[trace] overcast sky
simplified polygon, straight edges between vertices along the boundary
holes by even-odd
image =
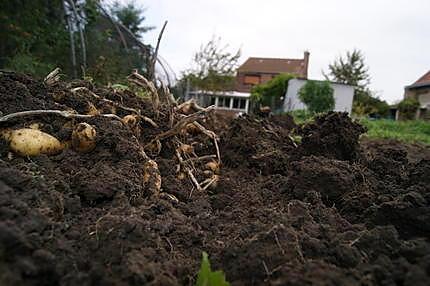
[[[177,74],[189,67],[193,53],[197,51],[202,43],[206,43],[215,34],[222,38],[223,43],[228,43],[232,49],[241,48],[242,52],[241,63],[250,56],[265,57],[302,58],[305,50],[310,50],[309,79],[322,79],[322,73],[335,58],[354,48],[360,49],[365,55],[372,79],[371,88],[379,93],[380,97],[392,103],[402,98],[404,86],[413,82],[430,69],[430,0],[301,0],[242,0],[136,0],[136,4],[146,7],[147,24],[157,26],[156,30],[144,35],[145,42],[154,44],[164,20],[169,20],[160,48],[160,53],[168,62]]]

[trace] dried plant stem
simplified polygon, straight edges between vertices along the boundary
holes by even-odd
[[[139,86],[149,90],[151,94],[151,98],[154,112],[158,115],[160,104],[160,102],[158,92],[153,82],[148,80],[143,76],[139,74],[136,70],[134,70],[131,75],[127,78],[129,81],[134,83]]]
[[[0,117],[0,122],[6,122],[16,118],[29,116],[42,115],[56,115],[71,119],[74,118],[82,118],[105,117],[110,118],[121,121],[120,117],[114,114],[110,114],[88,115],[84,115],[75,113],[70,111],[54,110],[29,110],[31,111],[26,111],[18,112],[6,115],[2,117]]]
[[[182,167],[187,174],[190,179],[197,189],[198,191],[202,191],[203,190],[191,170],[190,170],[185,162],[182,157],[179,150],[178,151],[178,147],[175,151],[177,157],[181,167]]]

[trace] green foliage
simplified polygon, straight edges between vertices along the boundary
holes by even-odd
[[[225,280],[225,276],[223,272],[221,271],[212,271],[211,268],[207,253],[203,251],[202,256],[202,258],[200,270],[199,270],[197,278],[196,286],[229,286],[230,284]]]
[[[68,40],[63,18],[63,8],[61,0],[48,1],[44,0],[21,1],[15,0],[10,0],[6,1],[0,1],[0,68],[19,70],[39,76],[46,76],[45,71],[52,66],[59,66],[66,70],[68,66]]]
[[[29,73],[35,76],[44,77],[51,70],[56,67],[60,67],[64,73],[70,76],[74,74],[71,57],[71,41],[67,26],[64,9],[69,10],[66,14],[72,14],[69,5],[63,6],[63,0],[35,0],[29,1],[9,0],[0,2],[0,68]],[[73,32],[71,36],[75,43],[77,65],[76,70],[81,76],[90,76],[98,83],[105,84],[122,80],[134,68],[142,69],[148,64],[147,60],[151,51],[149,45],[144,53],[141,48],[137,48],[136,40],[128,35],[124,36],[129,47],[125,48],[114,25],[109,18],[104,15],[99,7],[103,2],[96,0],[87,0],[83,1],[75,1],[79,16],[80,26],[84,26],[84,34],[87,56],[87,68],[85,72],[83,68],[83,49],[77,27],[78,23],[75,16],[69,16]],[[147,31],[151,27],[145,27],[141,25],[145,18],[142,14],[144,10],[135,7],[131,2],[126,5],[116,5],[110,12],[113,19],[121,22],[139,35]]]
[[[299,91],[299,99],[307,106],[308,110],[312,113],[318,113],[330,111],[334,109],[335,104],[335,100],[333,95],[334,91],[329,82],[327,81],[321,82],[309,80]]]
[[[269,106],[273,107],[279,105],[282,97],[286,94],[288,87],[288,83],[290,79],[294,78],[294,75],[288,74],[280,74],[269,81],[265,83],[258,85],[254,86],[251,91],[251,100],[254,102],[263,106]]]
[[[358,50],[354,50],[351,52],[347,52],[345,57],[338,57],[333,63],[329,65],[329,71],[328,75],[324,74],[326,78],[336,82],[347,84],[355,87],[354,97],[352,110],[355,115],[364,116],[370,114],[378,114],[382,116],[386,116],[389,110],[389,105],[384,101],[374,96],[369,89],[370,80],[369,69],[366,65],[364,56],[362,52]]]
[[[209,71],[207,75],[203,77],[199,77],[198,75],[194,74],[190,74],[184,75],[181,80],[185,82],[188,80],[191,87],[203,90],[213,91],[217,91],[234,90],[235,78],[233,75],[226,75],[217,73],[213,71]]]
[[[360,116],[365,116],[371,114],[378,114],[381,116],[386,116],[389,111],[389,106],[387,102],[380,99],[374,96],[372,96],[370,90],[359,91],[361,90],[356,90],[354,94],[354,98],[353,102],[352,111],[355,115]]]
[[[228,45],[224,46],[221,45],[221,39],[214,36],[207,44],[201,46],[200,50],[194,54],[192,68],[183,73],[182,77],[176,88],[184,90],[189,81],[191,89],[195,89],[211,91],[222,91],[234,89],[235,77],[235,71],[238,65],[238,60],[241,54],[240,50],[233,52],[228,51]]]
[[[419,143],[430,144],[430,124],[427,122],[419,120],[403,121],[385,120],[373,120],[363,119],[359,122],[366,126],[368,130],[365,136],[376,139],[396,139],[404,142],[413,143]]]
[[[295,110],[287,112],[287,114],[291,115],[293,117],[296,124],[302,124],[310,121],[314,119],[315,113],[313,113],[307,110],[303,109],[304,110]]]
[[[136,6],[135,2],[128,2],[127,4],[123,5],[118,2],[115,2],[111,12],[121,24],[122,24],[127,28],[135,35],[138,37],[140,37],[142,33],[145,33],[155,28],[151,26],[141,26],[146,17],[142,16],[145,10]]]
[[[40,75],[41,76],[46,75],[56,67],[53,64],[45,63],[38,59],[34,56],[30,54],[25,53],[17,54],[8,60],[6,65],[7,69],[19,71],[25,73],[36,75]]]
[[[398,105],[398,109],[400,113],[401,118],[404,119],[411,120],[415,118],[415,115],[417,110],[420,106],[420,104],[418,100],[412,97],[410,97],[403,99]]]
[[[370,77],[368,73],[369,68],[366,65],[364,61],[364,56],[361,51],[357,50],[353,50],[352,52],[347,52],[345,57],[338,57],[334,62],[334,63],[329,65],[329,75],[325,78],[335,80],[340,83],[344,83],[349,85],[356,86],[360,90],[364,90],[370,83]]]

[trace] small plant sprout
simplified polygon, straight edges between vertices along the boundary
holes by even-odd
[[[196,286],[227,286],[231,285],[225,280],[225,274],[221,271],[212,271],[211,268],[207,253],[203,251],[202,256],[202,260],[200,269],[198,273],[197,279]]]

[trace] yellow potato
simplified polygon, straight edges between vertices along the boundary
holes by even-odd
[[[147,187],[151,194],[155,194],[160,192],[162,180],[161,182],[161,175],[158,168],[158,164],[154,161],[152,160],[148,160],[143,166],[144,172],[143,181],[147,186]]]
[[[214,161],[211,161],[205,164],[205,169],[207,170],[211,170],[213,173],[218,174],[220,173],[220,168],[219,163],[218,163]]]
[[[36,129],[26,128],[14,130],[7,130],[2,132],[2,136],[8,141],[10,145],[10,149],[16,153],[22,156],[36,156],[41,154],[45,154],[50,155],[60,153],[64,149],[64,145],[56,138],[46,133]]]
[[[72,133],[72,147],[77,151],[83,153],[89,152],[93,150],[95,148],[96,144],[96,131],[94,127],[87,123],[79,123],[75,128]]]
[[[181,144],[178,148],[178,150],[184,154],[188,154],[189,155],[194,153],[194,149],[193,146],[186,144]]]
[[[88,102],[87,107],[87,114],[90,115],[100,115],[100,111],[95,107],[95,105],[90,102]]]
[[[188,124],[187,124],[185,128],[186,132],[187,132],[192,135],[195,135],[201,133],[201,131],[195,124],[191,123],[190,123]]]
[[[139,121],[139,117],[136,115],[127,115],[122,118],[122,122],[126,125],[127,125],[131,128],[135,127]]]

